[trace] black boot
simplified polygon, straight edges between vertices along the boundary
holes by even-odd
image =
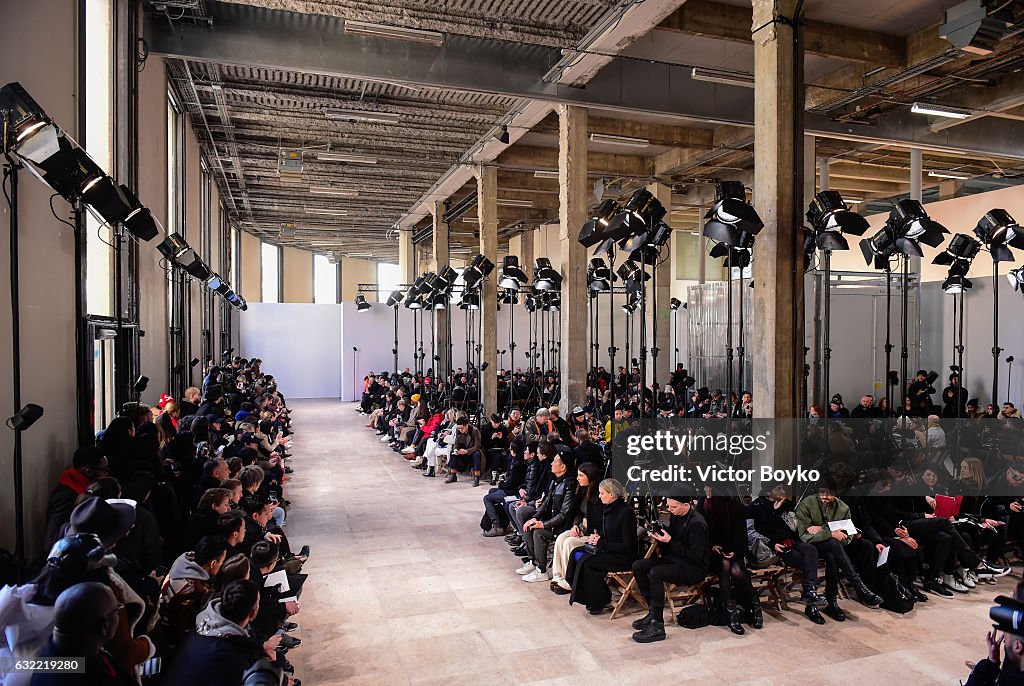
[[[424,472],[423,476],[426,477],[434,477],[436,476],[435,469],[434,467],[430,467]]]
[[[634,621],[632,624],[632,628],[635,630],[642,630],[655,620],[655,616],[653,612],[649,610],[647,614],[643,617]]]
[[[641,630],[634,633],[632,637],[635,642],[642,643],[649,643],[664,640],[666,636],[663,622],[659,620],[655,619]]]
[[[445,484],[452,483],[457,481],[457,476],[455,472],[453,471],[448,475],[444,482]]]
[[[805,615],[814,623],[820,625],[824,625],[825,621],[820,612],[816,604],[808,603],[805,607]]]
[[[805,581],[802,585],[802,593],[800,598],[800,602],[810,605],[816,606],[820,606],[824,604],[823,598],[817,593],[815,583]]]
[[[852,583],[858,599],[862,604],[870,608],[877,608],[882,604],[883,598],[869,589],[859,577],[852,582]]]
[[[750,620],[750,626],[755,629],[762,629],[764,622],[762,609],[760,603],[756,600],[754,600],[751,605],[749,610]]]
[[[729,601],[726,608],[727,612],[729,629],[736,635],[745,635],[745,630],[740,622],[740,613],[739,609],[734,601]]]
[[[823,612],[835,621],[842,622],[846,620],[846,616],[843,610],[839,606],[836,598],[829,598]]]

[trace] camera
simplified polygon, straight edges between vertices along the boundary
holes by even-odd
[[[663,525],[660,520],[654,520],[647,524],[646,528],[650,533],[659,534],[659,535],[664,533],[665,529]]]

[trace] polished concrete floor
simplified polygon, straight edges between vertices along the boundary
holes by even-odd
[[[306,543],[313,548],[298,621],[303,645],[289,656],[307,686],[351,684],[524,684],[565,685],[638,684],[845,684],[956,684],[969,673],[964,663],[984,658],[988,608],[994,595],[1011,592],[1014,576],[954,599],[934,599],[904,617],[845,601],[850,621],[814,626],[797,611],[767,617],[764,629],[739,638],[720,626],[693,631],[669,625],[665,642],[641,646],[630,639],[633,611],[610,622],[608,613],[596,618],[549,591],[547,583],[525,584],[513,571],[517,564],[502,539],[482,539],[478,526],[486,487],[425,478],[377,439],[351,404],[320,400],[290,402],[296,423],[295,474],[286,496],[293,501],[287,531],[294,548]]]

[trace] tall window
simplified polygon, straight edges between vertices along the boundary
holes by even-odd
[[[264,242],[261,245],[262,281],[262,301],[266,303],[280,303],[280,271],[281,249],[277,246]]]
[[[240,292],[241,284],[241,280],[240,276],[241,272],[240,261],[240,234],[238,228],[232,227],[230,231],[230,268],[231,272],[229,277],[230,283],[235,292]]]
[[[88,0],[85,4],[86,110],[85,145],[87,152],[104,171],[113,174],[113,132],[112,119],[113,97],[113,42],[111,0]],[[111,228],[87,213],[86,226],[86,287],[87,309],[90,314],[113,316],[112,261],[113,257]]]
[[[398,290],[401,284],[401,273],[399,265],[390,263],[378,263],[377,270],[378,301],[385,301],[393,290]]]
[[[331,264],[327,256],[316,254],[313,259],[314,275],[314,303],[319,304],[336,304],[338,300],[338,269],[336,264]]]

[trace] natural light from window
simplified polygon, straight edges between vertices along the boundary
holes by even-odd
[[[314,258],[314,303],[319,304],[337,304],[338,269],[336,264],[331,264],[327,256],[316,254]]]
[[[391,293],[401,287],[401,274],[399,265],[390,263],[378,263],[377,269],[378,301],[385,302]]]
[[[280,299],[279,285],[280,247],[264,242],[261,246],[262,282],[262,302],[267,303],[278,303]]]

